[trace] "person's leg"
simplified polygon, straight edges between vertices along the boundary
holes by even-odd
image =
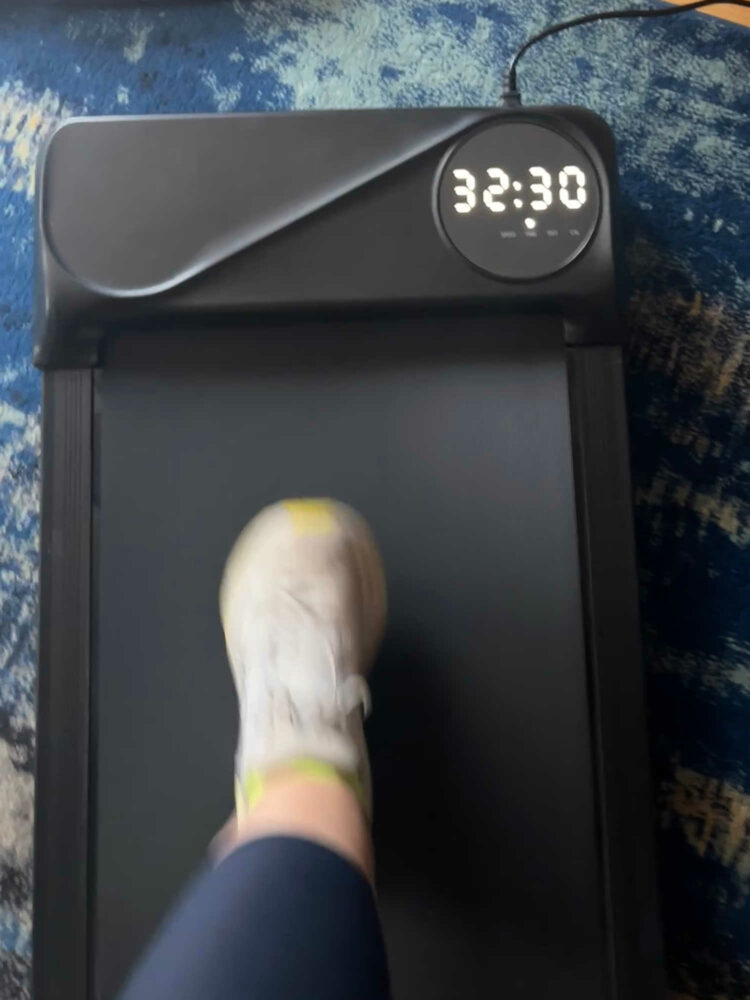
[[[121,1000],[195,1000],[218,996],[225,1000],[294,1000],[313,995],[320,1000],[385,1000],[389,991],[386,959],[372,890],[373,854],[369,826],[372,793],[361,718],[369,700],[363,677],[374,655],[385,622],[385,585],[377,549],[364,521],[347,507],[327,501],[290,501],[264,510],[242,533],[228,561],[221,592],[222,619],[240,706],[240,735],[236,761],[237,818],[224,828],[214,849],[220,863],[190,887],[130,979]]]
[[[311,840],[285,837],[263,837],[240,844],[215,869],[199,877],[183,896],[134,972],[120,1000],[352,1000],[387,1000],[389,993],[388,972],[378,916],[371,887],[359,870],[341,855]]]
[[[317,779],[293,769],[283,768],[269,776],[266,790],[254,808],[239,821],[234,818],[228,823],[214,843],[214,854],[220,859],[247,841],[274,836],[292,836],[316,842],[340,854],[360,869],[370,883],[374,883],[374,860],[370,826],[358,798],[345,782]]]

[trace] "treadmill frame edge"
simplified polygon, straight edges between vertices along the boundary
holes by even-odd
[[[572,450],[574,466],[595,773],[609,1000],[662,1000],[665,993],[661,946],[639,623],[622,356],[620,346],[567,348]],[[83,1000],[90,996],[92,840],[90,728],[94,487],[94,370],[50,370],[44,373],[42,526],[41,531],[40,624],[34,860],[33,969],[35,1000]]]
[[[623,355],[620,347],[592,347],[567,349],[571,434],[577,512],[583,615],[589,680],[592,748],[594,757],[605,931],[609,949],[610,993],[612,1000],[665,997],[666,985],[662,960],[661,916],[658,893],[652,787],[646,713],[644,668],[642,658]]]
[[[88,994],[90,783],[90,690],[93,444],[93,370],[59,370],[43,376],[42,453],[42,496],[40,558],[39,665],[37,683],[37,734],[34,845],[33,959],[33,995],[39,1000],[83,1000]]]

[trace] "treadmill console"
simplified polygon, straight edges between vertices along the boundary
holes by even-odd
[[[206,320],[243,327],[249,315],[334,317],[349,313],[489,310],[512,315],[542,314],[561,318],[567,345],[622,344],[624,334],[617,310],[613,200],[616,183],[615,141],[605,121],[584,108],[527,107],[508,109],[411,109],[221,116],[85,119],[67,121],[50,138],[40,162],[34,362],[41,368],[96,367],[106,340],[118,326],[160,329],[166,316],[171,323],[201,324]]]

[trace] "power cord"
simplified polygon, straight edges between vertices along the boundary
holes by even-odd
[[[592,13],[566,21],[554,24],[528,39],[512,58],[505,80],[505,89],[502,95],[503,105],[511,107],[519,106],[521,102],[520,94],[517,87],[517,67],[520,60],[529,49],[542,40],[563,30],[595,22],[618,19],[657,18],[675,15],[688,11],[723,3],[740,7],[750,8],[750,0],[694,0],[687,4],[662,8],[636,8]]]

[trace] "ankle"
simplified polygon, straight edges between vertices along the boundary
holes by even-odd
[[[289,836],[313,841],[334,851],[359,868],[370,882],[374,884],[374,857],[370,828],[359,798],[346,779],[333,780],[327,776],[302,774],[295,767],[281,767],[264,776],[264,792],[255,804],[221,839],[218,850],[220,859],[247,842],[270,836]]]

